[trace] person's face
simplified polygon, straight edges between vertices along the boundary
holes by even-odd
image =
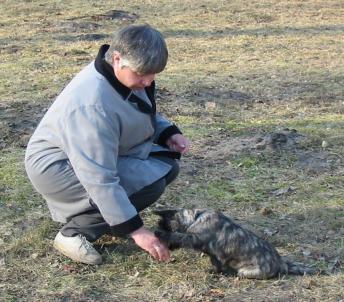
[[[151,85],[151,84],[155,78],[155,74],[149,74],[143,75],[136,72],[132,70],[128,67],[121,67],[120,63],[121,59],[120,55],[118,53],[114,53],[113,60],[113,66],[115,75],[120,82],[127,87],[131,89],[142,89]]]

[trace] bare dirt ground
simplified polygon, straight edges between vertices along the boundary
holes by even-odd
[[[344,200],[344,110],[343,3],[339,1],[268,1],[233,2],[189,1],[184,2],[112,1],[24,2],[2,1],[0,13],[0,220],[0,301],[318,301],[344,301]],[[74,263],[53,251],[52,241],[60,226],[51,221],[44,201],[33,189],[27,179],[23,165],[23,157],[28,140],[42,116],[66,83],[95,56],[100,45],[109,42],[113,30],[125,24],[146,22],[159,28],[165,36],[170,50],[169,66],[157,79],[159,110],[179,125],[192,142],[191,152],[181,160],[181,175],[166,191],[156,206],[210,207],[223,211],[240,223],[271,242],[281,254],[324,270],[329,274],[318,276],[284,276],[270,280],[240,280],[235,277],[210,274],[208,257],[195,252],[183,250],[173,252],[173,260],[168,264],[156,263],[129,240],[104,237],[95,246],[102,252],[104,265],[93,267]],[[142,215],[148,227],[155,229],[156,218],[148,209]]]

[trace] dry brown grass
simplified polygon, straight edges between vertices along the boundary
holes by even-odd
[[[344,121],[344,41],[344,6],[342,0],[276,1],[96,1],[19,1],[3,0],[0,6],[0,219],[0,301],[343,301],[344,217],[343,187]],[[76,264],[57,254],[52,248],[52,241],[59,226],[51,221],[44,202],[27,181],[22,163],[25,144],[43,113],[69,79],[94,57],[100,44],[108,42],[113,30],[131,21],[138,14],[137,23],[149,23],[164,32],[170,52],[168,69],[158,76],[160,110],[180,125],[193,144],[190,154],[182,160],[180,177],[166,192],[159,202],[164,205],[210,207],[221,209],[273,243],[282,254],[332,272],[328,276],[284,277],[267,281],[245,280],[209,274],[207,257],[188,251],[173,252],[174,261],[168,264],[155,263],[130,241],[103,237],[98,246],[104,257],[104,266],[94,267]],[[296,130],[305,137],[293,150],[257,147],[256,137],[287,128]],[[112,9],[128,11],[128,18],[109,20],[105,13]],[[143,215],[147,225],[153,228],[156,218],[147,210]],[[324,140],[329,146],[321,147]]]

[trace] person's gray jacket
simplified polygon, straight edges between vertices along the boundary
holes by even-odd
[[[77,177],[88,193],[93,203],[97,206],[105,220],[111,227],[131,221],[135,224],[143,223],[127,197],[166,175],[171,168],[168,164],[154,158],[153,153],[158,154],[162,152],[174,156],[180,155],[167,149],[164,144],[169,137],[176,133],[181,133],[177,127],[155,112],[154,89],[154,83],[147,89],[134,92],[120,83],[111,73],[111,67],[102,59],[108,46],[102,46],[96,60],[88,65],[77,75],[72,80],[60,94],[44,116],[31,138],[28,145],[25,158],[26,169],[31,177],[43,172],[56,162],[68,159]],[[53,219],[65,223],[71,215],[75,215],[70,208],[47,200]],[[148,108],[148,112],[141,112]]]

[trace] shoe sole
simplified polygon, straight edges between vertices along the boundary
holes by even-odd
[[[74,261],[86,264],[93,265],[98,265],[102,263],[102,259],[97,260],[93,261],[81,260],[81,259],[76,257],[72,255],[68,252],[58,243],[54,242],[53,247],[58,251],[67,257],[73,260]]]

